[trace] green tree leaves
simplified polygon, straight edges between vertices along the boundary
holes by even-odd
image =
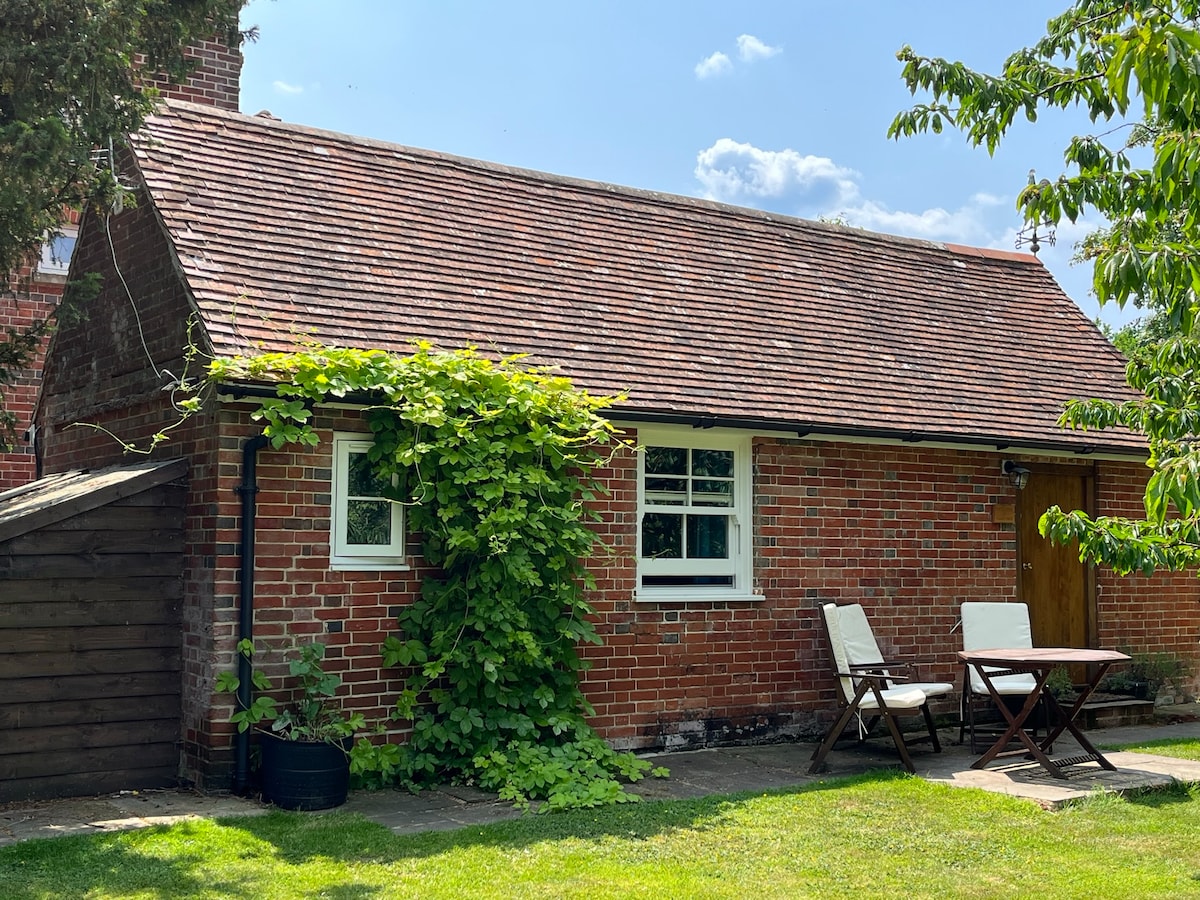
[[[113,154],[141,124],[152,109],[157,92],[140,90],[134,72],[134,62],[140,54],[149,69],[181,79],[189,67],[183,52],[190,44],[220,35],[232,48],[254,33],[240,34],[236,23],[245,0],[0,0],[0,283],[7,289],[15,269],[36,256],[43,240],[60,227],[65,208],[81,209],[88,204],[107,212],[118,195],[128,197],[128,188],[118,182]],[[0,335],[0,390],[32,359],[49,324],[43,321],[27,329],[8,328]],[[84,302],[98,287],[93,272],[68,289],[62,307]],[[0,450],[11,442],[13,419],[9,412],[0,410]]]
[[[1094,290],[1100,303],[1134,304],[1154,310],[1152,329],[1125,342],[1132,355],[1126,379],[1144,397],[1122,403],[1084,399],[1067,405],[1061,423],[1081,430],[1123,427],[1147,435],[1152,472],[1145,495],[1145,521],[1136,521],[1051,509],[1041,518],[1041,533],[1061,542],[1079,541],[1081,557],[1103,563],[1122,573],[1200,566],[1200,391],[1200,356],[1193,333],[1200,294],[1200,232],[1197,227],[1197,191],[1200,156],[1200,5],[1194,0],[1079,0],[1048,23],[1046,35],[1032,47],[1011,54],[998,77],[982,75],[941,59],[921,57],[906,46],[899,53],[906,85],[933,98],[897,115],[888,133],[896,138],[933,130],[934,112],[961,129],[972,144],[993,151],[1020,111],[1031,121],[1048,108],[1083,107],[1104,133],[1075,137],[1064,151],[1065,172],[1059,179],[1027,185],[1017,200],[1026,222],[1074,220],[1086,209],[1101,214],[1110,224],[1083,242],[1080,255],[1094,263]]]
[[[64,205],[79,208],[88,201],[108,203],[116,187],[108,154],[110,143],[120,148],[127,136],[137,131],[154,103],[155,93],[140,91],[134,71],[134,60],[141,54],[149,70],[181,78],[189,68],[183,52],[190,44],[219,36],[237,48],[243,37],[237,26],[242,0],[0,0],[0,173],[0,272],[4,277],[59,224]]]

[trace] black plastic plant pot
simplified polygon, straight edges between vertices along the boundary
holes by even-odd
[[[348,793],[350,765],[346,745],[321,742],[291,741],[264,733],[261,742],[261,779],[263,800],[283,809],[304,811],[328,809],[345,803]]]

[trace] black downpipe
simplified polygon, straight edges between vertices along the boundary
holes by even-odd
[[[243,445],[242,481],[237,490],[242,500],[241,519],[239,640],[253,640],[253,601],[255,558],[255,535],[256,496],[259,490],[256,473],[257,452],[269,442],[265,436],[259,435],[245,441]],[[235,765],[233,789],[236,794],[244,794],[248,791],[249,757],[249,731],[238,731],[235,738]],[[238,674],[239,684],[236,699],[239,709],[248,709],[252,701],[252,676],[251,659],[238,653]]]

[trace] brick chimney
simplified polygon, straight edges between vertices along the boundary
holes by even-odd
[[[185,57],[199,61],[184,83],[172,85],[164,75],[152,74],[143,78],[143,85],[156,87],[162,97],[209,105],[226,110],[238,111],[242,55],[240,49],[231,49],[218,39],[214,38],[186,48]]]

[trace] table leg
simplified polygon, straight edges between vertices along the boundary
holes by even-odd
[[[1075,724],[1075,719],[1110,667],[1112,663],[1101,663],[1090,682],[1076,699],[1069,712],[1063,710],[1051,693],[1046,702],[1057,714],[1058,723],[1052,728],[1048,725],[1047,736],[1042,742],[1042,747],[1047,748],[1061,735],[1064,730],[1069,732],[1083,750],[1105,769],[1116,772],[1117,768],[1100,753]]]
[[[1043,692],[1051,669],[1045,668],[1034,671],[1036,685],[1015,717],[1009,710],[1001,694],[997,691],[985,667],[979,667],[979,673],[995,703],[1009,724],[1007,729],[972,767],[982,769],[997,757],[1014,738],[1018,739],[1035,759],[1053,776],[1065,779],[1065,775],[1047,755],[1043,748],[1051,746],[1054,740],[1047,740],[1040,745],[1028,735],[1023,726],[1025,721],[1036,707]],[[1060,730],[1050,737],[1056,737]]]

